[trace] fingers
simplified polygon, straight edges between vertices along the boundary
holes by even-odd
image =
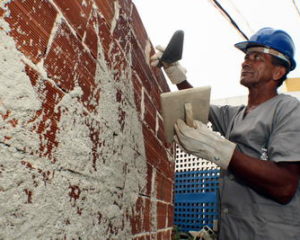
[[[179,140],[177,136],[178,135],[174,135],[174,141],[179,145],[181,145]]]
[[[177,135],[174,135],[174,140],[179,147],[184,151],[188,153],[190,152],[184,147],[184,145],[179,139]]]
[[[174,125],[175,132],[177,135],[180,134],[180,130],[179,130],[177,122],[178,121],[178,119]],[[176,135],[175,134],[175,136],[176,136]]]
[[[150,58],[150,65],[154,67],[158,66],[159,62],[160,59],[164,52],[165,48],[159,45],[157,46],[156,47],[157,52],[153,55]]]
[[[161,46],[162,45],[157,45],[156,48],[159,52],[163,53],[165,51],[165,47]]]
[[[183,128],[182,124],[186,124],[180,119],[178,119],[175,124],[174,127],[176,134],[174,138],[176,142],[177,139],[177,143],[181,144],[180,143],[180,139],[182,139],[184,135],[183,131],[182,133],[182,128]],[[175,138],[176,136],[176,140]]]
[[[200,121],[196,120],[194,120],[193,123],[196,129],[200,129],[207,128],[207,126]]]
[[[189,126],[181,119],[177,119],[175,126],[176,125],[177,125],[179,130],[179,131],[183,132],[187,132],[185,131],[190,130],[195,129]]]
[[[153,55],[152,55],[150,59],[153,60],[155,60],[160,59],[164,52],[164,48],[161,46],[157,46],[156,48],[158,51]]]
[[[159,62],[159,60],[151,60],[150,64],[153,68],[154,67],[158,66]]]
[[[175,127],[176,133],[180,133],[185,131],[183,130],[187,129],[185,128],[188,127],[183,120],[179,119],[177,119],[177,120],[174,127]]]
[[[180,142],[185,141],[184,139],[189,138],[191,134],[195,129],[188,126],[183,120],[179,119],[178,118],[174,126],[176,134],[177,135]]]

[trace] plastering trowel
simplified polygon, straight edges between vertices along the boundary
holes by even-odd
[[[164,52],[159,61],[158,67],[162,67],[163,64],[161,63],[164,62],[170,64],[179,60],[182,58],[183,44],[184,36],[184,32],[181,30],[177,30],[173,35],[170,40]]]

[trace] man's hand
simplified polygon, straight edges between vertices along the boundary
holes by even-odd
[[[224,138],[215,132],[211,131],[207,126],[199,121],[194,120],[194,124],[195,128],[187,126],[185,122],[180,119],[178,119],[174,126],[176,133],[175,140],[187,153],[192,154],[196,156],[210,161],[218,165],[223,169],[227,169],[232,157],[234,151],[236,146],[237,145]]]
[[[179,62],[176,62],[169,64],[162,62],[164,70],[166,74],[170,80],[173,84],[178,84],[186,80],[186,69],[181,66]],[[156,49],[158,50],[152,57],[151,55],[150,63],[152,64],[150,65],[155,67],[159,65],[160,59],[162,56],[164,52],[165,48],[161,47],[162,46],[157,46]]]

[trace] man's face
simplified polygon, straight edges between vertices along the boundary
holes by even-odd
[[[272,61],[272,56],[268,54],[259,52],[248,52],[245,56],[243,64],[242,62],[242,67],[240,81],[241,84],[247,87],[253,87],[258,85],[262,85],[272,80],[273,80],[273,71],[275,66],[272,64],[271,59]]]

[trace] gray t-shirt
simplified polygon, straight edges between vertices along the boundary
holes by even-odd
[[[218,131],[229,140],[237,144],[238,150],[252,157],[268,161],[281,162],[296,162],[300,161],[300,108],[299,101],[295,98],[288,95],[281,94],[258,106],[245,116],[245,106],[234,107],[230,106],[211,106],[209,118],[215,131]],[[220,188],[220,229],[219,240],[271,240],[300,239],[300,187],[291,202],[285,205],[280,204],[257,193],[241,181],[237,179],[227,170],[222,173]]]

